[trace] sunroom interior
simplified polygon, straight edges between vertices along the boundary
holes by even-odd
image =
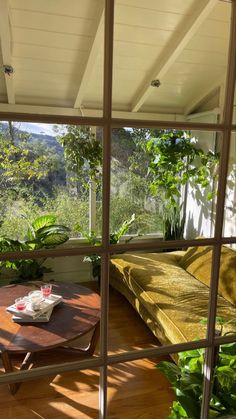
[[[210,376],[202,372],[201,400],[196,418],[207,418],[212,389],[210,385],[214,367],[210,359],[219,343],[233,344],[235,337],[236,264],[235,259],[236,237],[236,96],[235,92],[236,56],[236,3],[229,0],[145,0],[56,0],[0,0],[0,148],[1,190],[0,194],[1,288],[19,280],[19,265],[30,257],[40,265],[40,275],[20,277],[26,283],[51,282],[55,288],[61,283],[82,285],[101,295],[101,313],[100,336],[93,357],[84,359],[75,354],[63,355],[52,350],[36,354],[29,370],[20,372],[21,356],[14,357],[14,371],[7,373],[1,365],[0,384],[0,403],[3,417],[56,418],[167,418],[176,399],[175,393],[166,377],[156,366],[161,360],[178,364],[178,352],[199,349]],[[52,214],[52,224],[63,227],[67,237],[54,245],[26,246],[29,241],[26,237],[38,219]],[[191,260],[193,250],[208,256],[200,261],[200,281]],[[22,385],[14,395],[9,392],[6,384],[13,383],[15,373]],[[75,341],[77,347],[85,346],[91,338],[90,334]],[[221,324],[225,334],[215,337],[218,322],[231,324]],[[215,418],[231,412],[224,407],[216,412]],[[231,278],[223,288],[220,275]],[[228,257],[226,266],[221,253],[230,251]],[[188,288],[189,277],[196,281]],[[5,330],[0,327],[0,340]],[[185,255],[190,251],[190,261]]]

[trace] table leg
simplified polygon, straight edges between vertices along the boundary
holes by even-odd
[[[100,323],[99,321],[95,327],[94,332],[92,336],[91,341],[88,347],[85,351],[87,355],[91,356],[93,355],[99,338],[100,332]]]
[[[5,370],[6,373],[13,372],[14,372],[14,369],[8,353],[8,352],[4,351],[6,352],[2,352],[1,355],[3,366]],[[13,396],[16,393],[19,387],[19,383],[12,383],[8,385],[9,387],[10,392]]]
[[[23,370],[28,369],[29,366],[32,360],[34,354],[30,352],[28,352],[25,357],[21,365],[20,370]]]
[[[12,363],[8,352],[2,352],[1,354],[3,366],[5,370],[6,373],[10,372],[14,372],[14,368]],[[29,366],[31,362],[33,355],[33,353],[29,352],[28,352],[25,357],[22,363],[21,364],[20,369],[21,371],[27,369],[28,369]],[[21,384],[21,382],[17,382],[17,383],[8,384],[10,392],[13,396],[16,393],[19,388]]]

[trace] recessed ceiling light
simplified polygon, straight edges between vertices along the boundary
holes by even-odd
[[[12,73],[13,75],[14,70],[12,66],[10,65],[3,65],[2,67],[3,73],[8,75],[9,77]]]
[[[155,79],[151,81],[151,85],[152,87],[156,87],[156,88],[160,87],[161,83],[159,79]]]

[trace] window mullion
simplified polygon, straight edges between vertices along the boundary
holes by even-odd
[[[218,283],[219,277],[221,251],[222,233],[223,228],[225,196],[227,180],[228,166],[231,134],[234,97],[236,73],[236,1],[232,1],[232,8],[229,52],[228,61],[228,68],[225,93],[225,104],[223,116],[223,123],[226,127],[223,134],[223,144],[220,162],[219,181],[217,199],[216,215],[215,236],[217,243],[213,250],[212,265],[211,283],[209,304],[207,338],[211,346],[206,350],[206,354],[204,368],[203,399],[202,403],[201,418],[204,419],[208,418],[209,404],[211,396],[212,384],[212,380],[214,372],[214,355],[215,349],[214,345],[215,337],[215,324],[217,308]]]
[[[100,419],[106,419],[107,415],[107,350],[108,344],[107,340],[108,332],[108,317],[109,295],[109,261],[110,257],[109,250],[109,229],[110,207],[110,170],[111,148],[111,126],[112,104],[112,88],[113,66],[113,42],[114,20],[114,0],[105,0],[104,39],[104,79],[103,110],[103,116],[105,120],[103,134],[103,175],[102,184],[103,188],[102,193],[102,242],[104,249],[102,256],[101,271],[101,323],[100,348],[103,364],[100,369],[99,410],[99,415]]]

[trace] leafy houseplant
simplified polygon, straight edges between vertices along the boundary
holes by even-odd
[[[198,186],[202,188],[203,193],[210,184],[210,179],[216,178],[216,167],[219,158],[219,154],[211,151],[205,152],[200,148],[196,146],[197,140],[189,132],[174,130],[162,130],[157,138],[150,138],[143,146],[145,151],[149,156],[148,175],[150,191],[154,197],[159,195],[163,203],[162,209],[163,221],[163,235],[164,239],[182,239],[185,221],[184,207],[183,209],[180,203],[181,197],[181,188],[189,183],[194,186]],[[214,192],[208,191],[205,198],[210,201],[214,196]]]
[[[175,391],[177,400],[173,402],[170,414],[167,419],[180,419],[184,418],[199,419],[200,417],[202,394],[203,377],[204,349],[196,349],[190,351],[179,353],[179,364],[178,366],[170,362],[162,361],[156,367],[165,374]],[[209,419],[217,418],[236,417],[236,343],[221,345],[215,354],[215,363],[212,387],[212,392],[210,402]],[[222,325],[236,322],[234,319],[226,322],[221,318],[216,318],[217,322],[222,330]]]
[[[129,220],[125,220],[120,227],[116,232],[110,234],[110,243],[113,244],[119,243],[119,242],[121,238],[128,230],[135,220],[135,214],[133,214]],[[92,265],[92,273],[94,278],[97,277],[100,282],[101,268],[101,256],[96,254],[93,255],[85,256],[83,260],[85,262],[90,262]],[[92,231],[88,233],[82,233],[84,237],[88,240],[89,244],[93,246],[98,246],[102,244],[101,239],[96,237],[96,232]],[[76,225],[77,231],[81,231],[80,225]],[[126,243],[131,240],[132,240],[132,237],[127,240],[126,239]]]
[[[37,218],[31,224],[27,219],[28,228],[25,240],[21,241],[5,237],[0,237],[0,252],[6,252],[21,251],[36,250],[44,248],[52,248],[65,242],[69,239],[68,233],[70,232],[69,228],[63,225],[56,224],[56,216],[52,214],[48,214]],[[4,268],[16,271],[17,273],[17,279],[11,282],[23,282],[32,279],[36,279],[44,274],[44,272],[48,272],[51,270],[41,265],[46,259],[38,260],[40,259],[34,260],[29,259],[27,260],[9,260],[0,262],[0,268]]]

